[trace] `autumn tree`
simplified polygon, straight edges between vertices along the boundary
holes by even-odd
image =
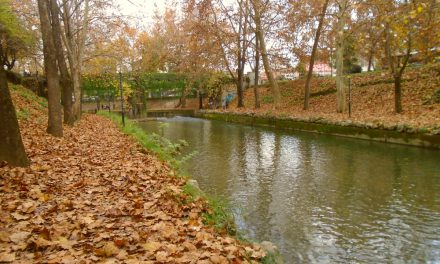
[[[319,19],[318,26],[316,30],[313,47],[312,48],[311,57],[310,55],[309,69],[307,74],[307,78],[305,86],[304,108],[304,110],[307,110],[309,106],[310,88],[310,84],[313,72],[313,69],[316,55],[318,47],[319,40],[324,22],[324,20],[329,0],[324,0],[322,7],[321,13],[319,15]]]
[[[15,110],[9,90],[5,67],[10,70],[14,67],[17,56],[17,52],[22,48],[29,44],[30,40],[27,31],[20,26],[20,23],[11,9],[11,3],[7,0],[0,0],[0,61],[1,65],[0,70],[0,123],[2,124],[0,127],[0,160],[7,161],[10,165],[19,166],[25,166],[30,165],[23,144]]]
[[[260,108],[260,102],[258,88],[259,83],[259,79],[260,59],[260,50],[258,38],[259,37],[255,36],[255,65],[254,70],[255,74],[254,79],[254,91],[255,107],[256,109]]]
[[[73,106],[72,102],[73,90],[73,85],[66,61],[66,60],[62,38],[62,32],[60,20],[60,12],[59,7],[56,0],[50,0],[50,11],[52,26],[52,35],[56,53],[57,63],[59,69],[60,83],[62,90],[62,96],[63,109],[64,123],[71,125],[73,125],[75,118],[73,114]]]
[[[38,7],[40,19],[40,26],[42,35],[44,60],[48,91],[48,108],[49,114],[47,132],[57,137],[63,137],[62,117],[62,113],[60,101],[61,95],[56,52],[53,29],[52,27],[50,13],[50,0],[38,0]]]
[[[344,76],[344,51],[346,40],[346,32],[345,28],[348,18],[349,0],[339,0],[338,3],[338,9],[336,31],[337,36],[336,47],[336,78],[337,100],[337,112],[340,113],[345,112],[346,108],[346,88]]]
[[[73,118],[75,121],[80,119],[81,113],[81,77],[86,40],[89,28],[90,16],[90,0],[72,0],[74,1],[66,0],[62,0],[59,6],[62,10],[61,14],[64,27],[64,30],[62,36],[64,44],[66,49],[72,81],[73,93]],[[96,2],[96,8],[99,8],[99,2]]]
[[[394,79],[395,107],[395,112],[400,114],[403,110],[402,105],[402,90],[401,83],[403,74],[408,64],[413,46],[413,36],[414,26],[413,22],[417,15],[418,10],[413,8],[417,6],[415,6],[406,1],[403,3],[396,3],[392,0],[386,7],[384,16],[383,18],[385,22],[385,52],[389,69]]]
[[[261,52],[261,55],[263,62],[264,69],[270,83],[274,100],[274,105],[277,109],[280,105],[281,100],[281,96],[278,85],[274,77],[270,64],[264,34],[264,30],[262,26],[262,22],[261,20],[262,16],[262,12],[264,12],[264,7],[261,0],[251,0],[254,12],[254,18],[256,33],[256,35],[259,41],[259,48]]]

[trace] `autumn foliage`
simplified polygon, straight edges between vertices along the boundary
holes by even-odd
[[[285,118],[289,117],[312,121],[317,120],[326,120],[330,122],[340,122],[347,121],[364,125],[368,123],[372,127],[393,129],[399,127],[404,127],[411,131],[431,132],[440,133],[440,106],[438,96],[440,84],[440,68],[438,64],[433,64],[425,67],[408,69],[403,78],[403,98],[402,102],[405,110],[401,115],[395,115],[393,110],[394,106],[393,81],[392,76],[386,72],[380,72],[360,74],[351,76],[352,92],[352,115],[350,119],[347,113],[338,114],[333,110],[336,103],[336,86],[333,78],[327,77],[321,77],[313,78],[311,84],[311,95],[309,112],[302,109],[302,102],[304,95],[303,88],[306,80],[302,79],[284,82],[280,85],[282,97],[281,107],[277,112],[273,111],[273,100],[268,87],[264,86],[260,87],[262,102],[261,109],[253,109],[253,91],[247,90],[245,94],[245,104],[247,108],[241,109],[235,108],[233,103],[229,111],[240,113],[252,113]]]
[[[45,133],[46,109],[19,86],[13,90],[13,97],[19,111],[26,109],[27,114],[20,117],[21,130],[25,146],[31,160],[31,166],[27,168],[14,168],[4,164],[0,165],[0,262],[19,263],[92,263],[103,261],[110,263],[197,263],[232,263],[255,262],[265,255],[258,246],[243,244],[203,223],[202,214],[210,211],[209,207],[203,199],[195,198],[182,191],[185,179],[174,176],[169,166],[141,146],[130,137],[121,133],[113,122],[101,116],[87,115],[74,127],[65,126],[63,138],[56,138]]]

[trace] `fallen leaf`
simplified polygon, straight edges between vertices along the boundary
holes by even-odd
[[[23,215],[18,213],[11,213],[12,217],[16,220],[20,221],[21,220],[25,220],[30,218],[31,217],[27,215]]]
[[[13,252],[9,253],[5,252],[1,252],[0,255],[0,262],[6,262],[6,263],[10,262],[14,262],[16,260],[15,253]]]
[[[158,242],[152,241],[150,242],[146,242],[148,243],[143,244],[143,248],[147,251],[151,253],[152,253],[156,252],[160,247],[161,249],[162,244]]]
[[[10,241],[17,244],[23,242],[28,239],[31,233],[29,232],[16,232],[18,233],[14,233],[9,236]]]
[[[115,246],[113,242],[108,242],[101,248],[97,250],[96,249],[96,254],[100,256],[110,257],[113,256],[117,255],[119,253],[119,249]]]
[[[168,257],[168,253],[164,251],[158,251],[155,255],[157,261],[162,262],[166,262]]]

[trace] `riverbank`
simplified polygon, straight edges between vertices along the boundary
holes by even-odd
[[[219,233],[214,227],[204,224],[202,214],[209,214],[211,209],[205,200],[192,197],[183,190],[187,180],[174,176],[175,172],[166,161],[160,159],[129,136],[122,133],[110,119],[94,115],[85,115],[81,121],[73,127],[65,127],[64,138],[55,138],[45,133],[47,112],[44,101],[20,87],[14,85],[11,90],[20,120],[20,127],[26,150],[31,161],[31,166],[27,168],[13,168],[0,163],[0,213],[1,217],[0,242],[0,262],[27,263],[31,262],[52,263],[104,262],[109,263],[191,263],[195,261],[202,263],[258,262],[265,254],[259,246],[240,242],[224,233]]]
[[[304,89],[305,79],[280,82],[280,89],[282,97],[279,109],[274,109],[272,96],[268,85],[259,86],[261,109],[254,109],[254,89],[248,89],[245,93],[244,100],[245,108],[236,108],[237,102],[233,101],[228,110],[218,112],[223,112],[264,117],[286,118],[295,119],[307,122],[316,122],[338,124],[352,124],[356,126],[361,126],[412,133],[440,134],[440,63],[417,68],[408,68],[405,72],[402,83],[403,95],[402,100],[403,114],[394,114],[394,90],[392,76],[386,72],[377,72],[356,74],[352,75],[352,117],[350,118],[347,113],[336,113],[336,88],[335,79],[330,77],[313,77],[311,85],[310,110],[303,110]]]
[[[217,110],[201,111],[198,116],[252,125],[259,125],[316,132],[342,136],[358,138],[409,145],[440,148],[440,65],[439,63],[418,68],[409,68],[406,72],[403,79],[403,93],[402,102],[404,111],[400,115],[394,112],[393,78],[387,72],[377,72],[357,74],[352,76],[352,116],[349,117],[348,113],[336,113],[336,88],[335,79],[330,77],[316,77],[312,79],[310,103],[309,110],[303,110],[303,88],[305,84],[305,80],[284,81],[280,83],[281,103],[278,109],[274,108],[272,95],[268,85],[258,87],[261,106],[258,110],[254,108],[254,89],[249,89],[245,92],[244,99],[245,107],[237,108],[236,98],[227,110]]]
[[[406,145],[433,148],[440,149],[440,132],[429,133],[424,130],[413,129],[409,130],[404,126],[399,126],[385,127],[372,124],[356,123],[350,120],[338,122],[319,118],[304,119],[292,117],[284,117],[264,115],[260,115],[252,113],[237,113],[213,111],[201,111],[197,113],[197,117],[208,119],[217,120],[254,126],[262,126],[271,127],[279,129],[304,131],[353,138]]]

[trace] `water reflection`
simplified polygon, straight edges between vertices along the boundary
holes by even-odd
[[[234,207],[238,227],[251,239],[273,241],[279,246],[287,263],[345,263],[349,262],[364,263],[377,263],[440,262],[440,173],[440,151],[421,149],[306,133],[284,132],[189,118],[175,118],[164,121],[170,124],[162,133],[172,140],[183,139],[189,141],[191,150],[197,150],[199,154],[187,165],[188,172],[196,179],[204,191],[226,197]],[[148,122],[143,124],[146,131],[159,132],[159,122]]]

